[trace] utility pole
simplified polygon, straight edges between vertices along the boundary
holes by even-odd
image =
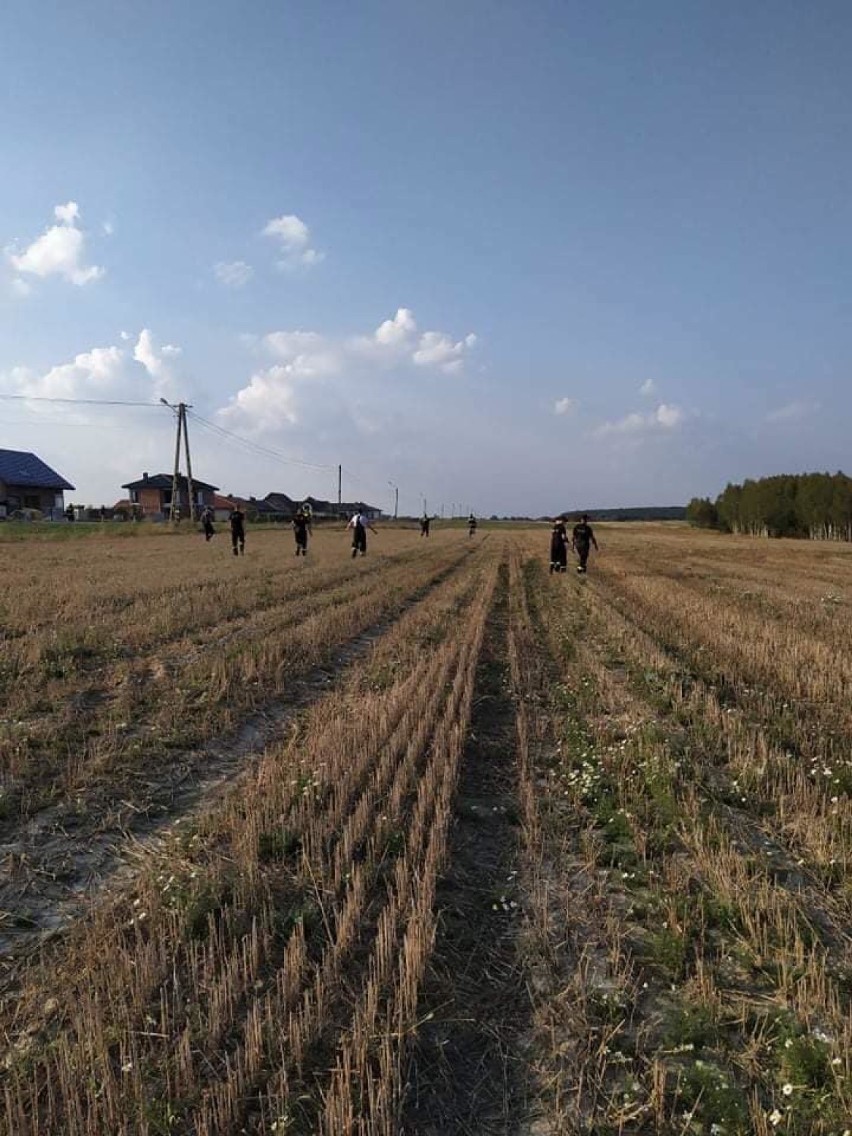
[[[176,515],[176,510],[179,500],[179,479],[180,451],[182,431],[182,413],[178,409],[177,416],[177,425],[172,490],[169,515],[169,522],[174,523]]]
[[[338,464],[338,490],[337,499],[338,507],[340,508],[342,501],[342,465]]]
[[[395,486],[394,516],[394,520],[398,520],[398,502],[399,490],[397,486]]]
[[[191,521],[195,519],[195,508],[193,498],[193,487],[186,412],[189,405],[182,402],[175,405],[169,403],[166,399],[161,397],[160,402],[171,409],[176,415],[176,436],[171,500],[169,510],[169,521],[173,523],[179,517],[180,503],[180,453],[182,440],[185,445],[188,477],[189,512]]]
[[[190,521],[195,522],[195,505],[191,463],[186,410],[186,405],[181,402],[180,407],[182,413],[183,425],[183,432],[185,448],[187,468],[187,479],[189,503],[189,509]]]

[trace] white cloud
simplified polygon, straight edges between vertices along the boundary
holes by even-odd
[[[419,367],[434,367],[450,374],[461,372],[466,354],[476,346],[477,338],[473,332],[455,343],[447,333],[436,331],[428,331],[418,334],[418,325],[411,308],[400,307],[392,318],[384,320],[372,335],[355,337],[347,345],[349,351],[387,365],[394,365],[407,361]]]
[[[218,418],[240,422],[253,427],[258,431],[275,429],[287,424],[295,424],[298,420],[296,401],[296,388],[292,371],[288,366],[278,365],[258,372],[252,376],[247,386],[238,391],[228,406],[218,412]]]
[[[307,266],[319,263],[325,255],[311,246],[311,235],[308,225],[296,215],[283,215],[269,221],[261,232],[276,242],[280,255],[279,265],[283,267]]]
[[[237,288],[242,288],[250,281],[254,274],[254,269],[248,264],[241,260],[230,262],[219,262],[214,265],[214,274],[219,282],[228,287]]]
[[[463,355],[475,346],[477,339],[473,333],[467,335],[464,339],[454,343],[449,336],[441,332],[427,331],[421,337],[417,348],[412,355],[413,362],[419,366],[436,366],[446,373],[458,373],[463,368]]]
[[[684,416],[682,410],[676,406],[665,404],[660,404],[655,412],[654,417],[656,424],[666,429],[672,429],[678,426],[682,421]]]
[[[281,362],[284,373],[297,378],[324,378],[339,373],[343,365],[344,358],[341,349],[317,333],[302,331],[281,331],[271,333],[263,338],[263,344],[269,354]]]
[[[373,335],[374,340],[378,345],[394,347],[406,344],[416,331],[417,327],[413,314],[409,308],[399,308],[395,316],[382,322]]]
[[[17,273],[43,278],[51,276],[59,276],[80,287],[102,277],[105,271],[101,266],[85,265],[85,234],[76,226],[80,218],[79,206],[73,201],[55,207],[54,212],[57,224],[51,226],[20,253],[7,248],[7,258]]]
[[[640,394],[647,396],[651,396],[657,393],[657,386],[653,379],[649,378],[643,382],[639,388]]]
[[[577,409],[579,404],[577,400],[569,397],[564,397],[557,400],[554,405],[554,413],[557,415],[568,415],[573,413]]]
[[[820,409],[820,404],[816,402],[794,401],[768,412],[765,417],[768,423],[798,421],[815,413]]]
[[[684,412],[677,406],[661,403],[655,410],[647,413],[633,412],[620,419],[603,423],[596,431],[597,435],[620,434],[640,435],[654,432],[673,430],[681,424],[684,418]]]
[[[111,220],[107,220],[102,223],[102,233],[106,236],[111,236],[114,234],[115,228],[114,224]]]
[[[155,340],[148,328],[142,330],[132,351],[128,346],[112,345],[92,348],[76,355],[72,360],[54,365],[42,373],[22,366],[0,375],[0,389],[7,393],[43,399],[106,399],[124,401],[153,401],[161,395],[171,393],[172,375],[167,359],[173,359],[179,352],[178,348],[170,346],[157,350]],[[80,422],[90,412],[82,405],[66,412]],[[56,411],[47,404],[33,402],[30,409],[40,412]]]
[[[54,212],[56,218],[62,225],[73,225],[79,218],[79,208],[76,202],[69,202],[63,205],[59,205],[55,207]]]
[[[168,361],[175,358],[181,354],[181,348],[167,344],[158,349],[154,336],[149,329],[144,328],[140,332],[133,350],[133,359],[142,365],[154,382],[154,394],[162,398],[174,392],[174,377],[173,370]]]
[[[276,362],[273,366],[258,371],[218,414],[223,419],[250,431],[261,432],[300,421],[303,409],[318,406],[317,384],[324,386],[324,405],[336,407],[335,413],[345,404],[351,417],[357,402],[357,392],[383,375],[413,368],[438,370],[452,374],[462,370],[465,357],[477,341],[473,333],[456,342],[446,333],[432,331],[419,334],[415,317],[410,309],[401,307],[370,334],[338,340],[309,330],[281,330],[268,333],[259,342],[263,351]],[[245,343],[252,350],[257,350],[258,341],[252,338]]]

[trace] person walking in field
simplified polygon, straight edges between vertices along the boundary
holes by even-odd
[[[430,533],[430,529],[431,519],[428,515],[424,514],[420,522],[420,533],[421,537],[429,537]]]
[[[210,541],[215,532],[213,523],[214,519],[214,512],[208,505],[203,511],[201,517],[202,527],[205,537],[206,542]]]
[[[473,513],[471,513],[468,519],[468,524],[469,536],[472,537],[475,535],[477,528],[477,520]]]
[[[567,568],[567,559],[568,537],[566,524],[562,518],[555,518],[551,532],[550,555],[550,573],[559,572],[565,572]]]
[[[365,555],[367,548],[367,531],[368,527],[373,533],[377,531],[364,513],[359,510],[349,521],[347,528],[353,530],[352,543],[352,557],[355,558],[358,554]]]
[[[297,512],[292,522],[295,538],[295,556],[307,556],[308,537],[311,530],[311,517],[300,508]]]
[[[245,551],[245,515],[237,504],[229,515],[229,520],[231,535],[232,550],[234,556],[243,555]]]
[[[587,564],[591,546],[594,546],[595,550],[600,551],[587,514],[583,514],[580,522],[575,525],[572,532],[572,548],[576,551],[579,561],[577,572],[584,575],[587,570]]]

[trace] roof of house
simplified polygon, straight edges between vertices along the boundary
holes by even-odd
[[[217,493],[213,498],[213,509],[225,510],[223,509],[233,510],[239,502],[238,499],[221,495]]]
[[[296,506],[296,502],[284,493],[272,492],[266,495],[262,502],[268,507],[277,511],[289,513],[295,511]]]
[[[0,480],[11,485],[53,489],[72,490],[76,488],[35,455],[29,452],[0,449]]]
[[[173,486],[173,474],[157,474],[145,476],[138,480],[123,484],[121,488],[130,489],[136,489],[149,488],[170,490]],[[204,482],[197,478],[193,478],[193,488],[217,491],[219,487]],[[179,488],[184,491],[187,487],[187,477],[181,473],[178,478]]]

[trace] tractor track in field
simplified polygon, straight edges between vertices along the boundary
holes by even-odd
[[[472,549],[412,593],[393,612],[332,649],[330,658],[289,681],[286,696],[274,699],[246,717],[238,728],[204,744],[175,751],[171,766],[151,780],[138,779],[130,800],[125,786],[120,794],[93,793],[81,806],[79,799],[43,808],[0,843],[0,996],[7,996],[19,964],[47,942],[60,936],[104,894],[137,873],[139,862],[168,831],[206,809],[253,768],[267,746],[284,737],[298,715],[326,695],[406,611],[414,607],[468,563]]]
[[[417,1010],[421,1022],[407,1071],[406,1097],[400,1131],[405,1136],[460,1136],[467,1133],[502,1134],[519,1131],[528,1089],[520,1040],[526,1031],[530,1008],[517,944],[523,914],[519,881],[520,847],[515,707],[506,658],[509,586],[504,566],[477,667],[472,716],[454,800],[454,821],[449,837],[447,865],[438,886],[435,902],[439,917],[435,948]]]

